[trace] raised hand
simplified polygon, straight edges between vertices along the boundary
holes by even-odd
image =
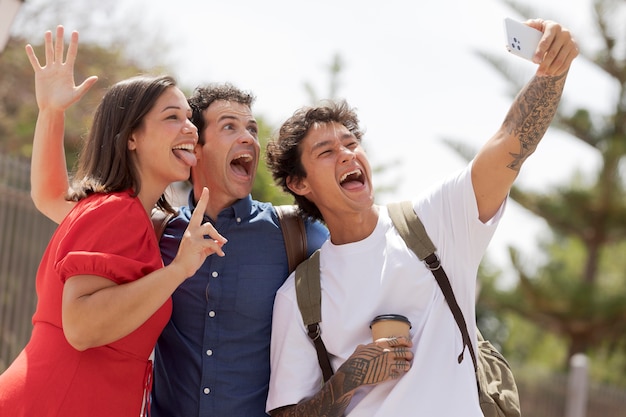
[[[209,190],[205,187],[190,220],[189,224],[182,238],[176,258],[171,263],[178,263],[185,273],[185,277],[191,277],[203,263],[206,257],[215,252],[219,257],[225,255],[221,247],[228,241],[219,234],[210,222],[202,223],[203,218],[209,198]]]
[[[35,72],[35,88],[37,102],[39,109],[53,109],[64,111],[71,105],[80,99],[93,85],[98,80],[97,76],[90,76],[78,86],[75,85],[74,74],[74,65],[78,48],[78,32],[73,31],[67,53],[64,61],[64,26],[58,26],[56,30],[56,42],[53,43],[52,33],[48,31],[44,34],[45,44],[45,66],[41,65],[30,44],[25,46],[26,53]]]
[[[559,76],[565,74],[569,69],[572,62],[579,52],[578,46],[568,29],[553,21],[538,19],[534,19],[524,22],[529,26],[541,31],[544,35],[541,39],[534,57],[532,61],[540,65],[537,70],[537,75],[546,76]]]

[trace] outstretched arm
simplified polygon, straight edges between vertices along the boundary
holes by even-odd
[[[402,377],[409,369],[413,354],[410,348],[411,342],[402,337],[386,339],[383,343],[379,341],[366,345],[360,345],[348,359],[314,396],[295,405],[286,406],[271,411],[270,416],[275,417],[309,417],[313,416],[342,417],[357,389],[361,386],[377,384],[392,379]]]
[[[55,222],[60,223],[75,204],[65,200],[69,185],[63,142],[65,111],[68,107],[80,99],[97,80],[96,76],[89,77],[80,86],[75,86],[74,77],[74,65],[78,47],[78,32],[72,33],[65,62],[63,61],[64,49],[64,29],[59,25],[56,30],[56,43],[53,43],[52,32],[45,32],[45,66],[41,66],[31,45],[26,45],[26,52],[35,73],[35,87],[37,103],[39,110],[34,136],[31,165],[31,196],[38,210]]]
[[[539,20],[530,20],[525,23],[543,32],[543,36],[536,51],[533,61],[539,65],[535,75],[516,97],[501,127],[491,139],[485,144],[476,157],[472,169],[472,180],[481,222],[486,221],[493,217],[508,194],[525,160],[534,152],[553,119],[559,103],[568,71],[573,60],[578,54],[578,46],[569,31],[555,22]]]

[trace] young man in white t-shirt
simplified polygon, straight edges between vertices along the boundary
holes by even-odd
[[[278,184],[294,195],[303,213],[327,223],[331,238],[321,247],[320,264],[322,299],[321,336],[329,352],[334,374],[324,385],[315,349],[301,318],[297,304],[293,274],[280,289],[275,300],[271,347],[271,376],[267,410],[273,416],[454,416],[475,417],[483,416],[478,402],[473,363],[467,351],[462,362],[456,361],[464,347],[459,329],[432,274],[407,247],[392,224],[385,207],[375,205],[370,165],[361,144],[362,134],[356,114],[345,102],[331,103],[317,107],[300,109],[282,125],[277,139],[268,145],[268,163]],[[414,209],[436,247],[466,321],[475,323],[476,274],[479,264],[501,216],[508,193],[524,161],[534,151],[554,117],[571,63],[579,51],[569,32],[554,22],[532,20],[529,25],[544,32],[534,60],[539,65],[535,76],[516,98],[503,124],[466,168],[413,200]],[[397,313],[408,317],[412,324],[409,338],[393,337],[372,342],[369,325],[374,316],[386,313]],[[468,327],[476,350],[475,326]]]

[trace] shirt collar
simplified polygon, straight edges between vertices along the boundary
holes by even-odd
[[[237,201],[232,205],[222,210],[217,216],[223,216],[234,217],[242,220],[250,216],[252,209],[252,199],[251,195],[249,195]],[[188,201],[188,206],[191,212],[195,211],[196,204],[194,201],[194,194],[192,189],[189,194]]]

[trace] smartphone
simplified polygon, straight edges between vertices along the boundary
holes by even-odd
[[[506,37],[506,46],[508,51],[514,54],[531,61],[539,42],[543,35],[542,32],[510,18],[504,18],[504,25]]]

